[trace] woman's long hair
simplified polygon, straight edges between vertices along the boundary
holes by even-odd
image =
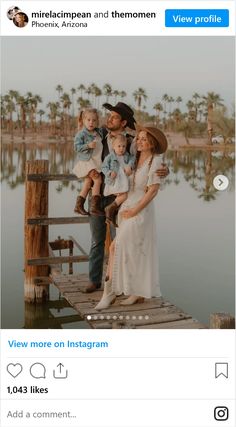
[[[151,155],[152,153],[150,160],[148,164],[148,170],[150,170],[154,156],[158,153],[158,144],[156,139],[151,135],[147,133],[147,139],[151,146]],[[133,183],[133,190],[135,186],[135,178],[138,164],[141,152],[137,150],[136,157],[134,170]]]

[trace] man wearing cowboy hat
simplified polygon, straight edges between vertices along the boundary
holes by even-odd
[[[133,110],[126,104],[122,102],[119,102],[114,106],[108,103],[103,104],[103,107],[110,111],[106,123],[106,128],[104,128],[102,143],[103,144],[102,161],[112,151],[112,142],[115,136],[122,134],[126,136],[127,140],[127,149],[129,150],[133,137],[126,132],[126,127],[135,130],[135,123],[136,123]],[[101,288],[101,283],[103,270],[104,250],[106,235],[106,220],[105,216],[96,216],[90,215],[89,219],[92,238],[92,242],[89,257],[89,276],[90,284],[85,288],[85,292],[89,293]],[[103,209],[114,201],[114,197],[112,196],[104,197],[102,194],[101,201],[101,206]],[[165,177],[169,174],[168,167],[164,166],[157,171],[158,176]],[[113,237],[115,237],[115,230],[112,230]]]

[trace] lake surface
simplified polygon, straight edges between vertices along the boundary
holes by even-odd
[[[234,314],[234,154],[229,151],[214,151],[198,150],[190,148],[167,152],[166,158],[170,171],[155,201],[159,243],[159,251],[161,286],[163,296],[202,322],[208,325],[210,313],[222,311]],[[3,144],[1,156],[2,174],[2,328],[87,328],[86,323],[82,321],[60,296],[55,287],[50,285],[50,300],[48,304],[36,306],[24,303],[23,274],[24,262],[23,258],[24,208],[24,169],[26,160],[49,159],[50,173],[71,173],[75,162],[73,148],[73,144],[51,143],[37,147],[33,144]],[[80,184],[75,182],[49,182],[49,216],[74,216],[73,211]],[[90,233],[88,224],[49,226],[50,242],[60,236],[67,239],[69,235],[74,236],[85,250],[89,253],[90,241]],[[214,176],[219,174],[227,175],[230,182],[228,189],[221,192],[215,190],[212,184]],[[88,267],[87,263],[74,265],[74,272],[87,272]],[[64,270],[68,271],[68,265],[64,265]]]

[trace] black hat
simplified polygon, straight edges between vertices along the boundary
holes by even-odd
[[[122,102],[118,102],[115,106],[110,105],[112,104],[106,103],[102,106],[110,111],[113,111],[117,113],[121,116],[122,119],[127,121],[127,126],[131,129],[135,130],[135,124],[136,122],[134,118],[134,113],[132,109],[126,104]]]

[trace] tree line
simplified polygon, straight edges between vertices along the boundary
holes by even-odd
[[[7,94],[1,96],[1,120],[2,130],[11,136],[12,141],[15,134],[21,135],[23,141],[27,133],[33,135],[43,133],[51,137],[61,138],[65,141],[72,138],[77,128],[77,116],[79,110],[92,106],[101,111],[101,101],[116,104],[118,100],[126,102],[127,92],[113,89],[108,82],[100,89],[94,82],[87,87],[81,83],[77,88],[71,88],[69,93],[64,91],[63,86],[59,84],[55,87],[56,95],[56,100],[48,102],[46,106],[46,111],[39,107],[43,101],[40,95],[27,92],[25,96],[14,90],[9,90]],[[183,133],[187,142],[189,137],[196,135],[206,136],[210,145],[214,135],[221,134],[225,143],[234,137],[234,114],[229,117],[223,100],[219,94],[212,92],[202,95],[195,92],[185,105],[181,96],[173,97],[165,93],[153,106],[154,115],[147,112],[146,104],[148,97],[145,88],[139,87],[132,94],[136,107],[131,106],[135,111],[135,116],[137,121],[156,125],[166,131]]]

